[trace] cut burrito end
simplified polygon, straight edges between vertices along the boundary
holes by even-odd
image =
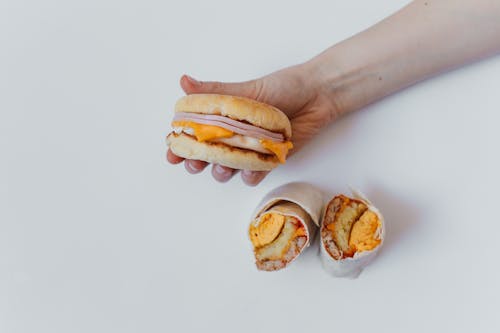
[[[257,268],[261,270],[270,271],[277,270],[283,268],[300,254],[308,242],[308,234],[304,224],[298,217],[274,211],[270,211],[260,215],[256,220],[252,222],[249,228],[249,236],[253,246]],[[299,206],[292,203],[285,203],[287,208],[293,207],[293,209],[301,209]]]
[[[321,230],[321,240],[325,248],[332,257],[337,260],[352,257],[357,253],[373,250],[381,243],[380,234],[381,221],[376,213],[370,210],[368,206],[361,200],[353,199],[340,195],[333,198],[327,206]]]

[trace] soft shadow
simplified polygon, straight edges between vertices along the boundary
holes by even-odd
[[[356,125],[357,121],[355,113],[351,113],[341,117],[331,124],[326,127],[300,150],[288,159],[291,162],[286,164],[287,167],[296,169],[298,171],[306,170],[311,165],[310,161],[314,160],[326,152],[330,153],[334,153],[338,147],[345,146],[346,144],[350,144],[351,140],[349,138],[354,135],[353,129]]]
[[[381,249],[381,253],[382,253],[402,242],[406,235],[407,235],[419,224],[419,212],[422,210],[410,203],[408,199],[399,196],[380,186],[372,186],[365,194],[375,207],[379,209],[383,216],[385,221],[385,236],[384,245]]]

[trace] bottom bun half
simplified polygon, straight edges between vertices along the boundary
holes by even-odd
[[[200,160],[221,165],[232,168],[237,169],[257,171],[268,171],[273,169],[280,164],[276,156],[264,154],[249,150],[232,147],[223,143],[209,142],[199,142],[192,136],[183,133],[177,134],[173,132],[167,136],[167,142],[172,152],[178,156],[188,159]]]

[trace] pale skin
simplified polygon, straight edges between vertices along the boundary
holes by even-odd
[[[289,154],[299,150],[322,129],[343,114],[357,110],[386,96],[427,78],[477,60],[500,53],[500,0],[415,0],[399,11],[368,29],[331,47],[308,62],[283,69],[258,79],[239,83],[205,82],[196,80],[186,75],[181,78],[180,83],[186,94],[205,93],[215,93],[249,97],[278,107],[291,119],[294,149]],[[194,174],[203,171],[208,164],[202,161],[182,159],[168,150],[166,159],[173,164],[184,162],[187,171]],[[212,175],[218,182],[227,182],[239,171],[218,165],[212,165]],[[241,170],[241,177],[246,184],[255,186],[269,173]]]

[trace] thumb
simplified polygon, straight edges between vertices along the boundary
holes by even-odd
[[[222,94],[245,97],[258,100],[262,89],[262,81],[260,79],[237,83],[229,83],[205,81],[199,81],[187,75],[183,75],[180,80],[180,85],[186,94],[196,94],[207,93]]]

